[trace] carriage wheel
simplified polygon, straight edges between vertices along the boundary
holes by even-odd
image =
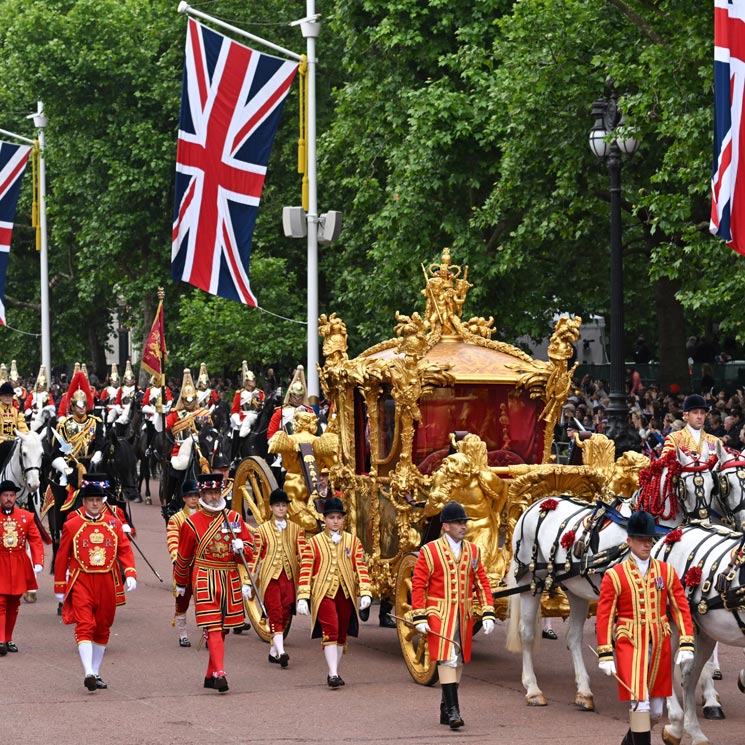
[[[430,659],[426,636],[419,633],[411,626],[397,619],[397,632],[405,664],[412,678],[419,684],[429,686],[433,685],[437,679],[437,663]],[[402,559],[399,565],[395,589],[395,615],[401,618],[411,619],[411,585],[414,568],[418,554],[414,553],[407,553]]]
[[[268,619],[262,617],[261,608],[255,596],[250,601],[244,598],[244,607],[248,619],[252,627],[260,639],[267,643],[271,643],[273,635],[270,630],[268,624]],[[283,637],[286,638],[289,632],[292,621],[292,616],[291,616],[283,633]]]
[[[274,475],[264,459],[257,456],[249,456],[241,461],[236,470],[233,486],[233,496],[232,507],[246,518],[252,515],[257,524],[261,524],[269,517],[268,508],[270,492],[279,487]]]

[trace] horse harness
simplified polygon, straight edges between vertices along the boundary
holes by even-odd
[[[701,598],[697,603],[694,598],[697,584],[685,588],[693,617],[705,615],[709,611],[722,609],[730,611],[742,633],[745,634],[745,621],[740,615],[745,609],[745,534],[736,533],[727,528],[715,526],[707,522],[694,521],[692,525],[703,529],[708,535],[701,539],[688,555],[682,576],[686,577],[690,569],[698,569],[701,573],[708,558],[727,541],[739,537],[737,545],[729,551],[725,550],[711,565],[705,580],[702,574],[700,586]],[[714,541],[705,553],[694,563],[698,550],[711,536],[719,536],[720,540]],[[666,544],[662,560],[666,561],[675,543]],[[729,562],[725,570],[717,574],[719,567],[729,555]],[[719,595],[712,598],[706,598],[713,585]],[[739,574],[740,586],[733,588],[732,584]]]
[[[622,524],[626,521],[616,509],[622,500],[617,496],[610,505],[598,500],[593,507],[580,500],[569,497],[562,500],[578,506],[560,525],[553,540],[547,562],[538,562],[538,536],[542,524],[550,510],[542,508],[538,518],[530,563],[526,564],[517,558],[523,537],[522,533],[516,543],[515,556],[516,566],[515,575],[520,578],[527,570],[532,573],[531,582],[493,593],[495,599],[529,590],[534,595],[547,591],[551,598],[563,581],[578,576],[585,577],[597,596],[600,592],[592,580],[592,575],[604,572],[624,557],[629,549],[625,542],[598,552],[601,531],[610,521]],[[555,558],[562,536],[570,523],[572,523],[571,533],[583,528],[584,537],[574,543],[563,564],[563,572],[556,574]],[[537,573],[547,570],[546,578],[539,577]],[[524,532],[524,522],[520,528]]]
[[[737,459],[723,464],[720,468],[719,483],[720,504],[725,512],[725,517],[735,525],[735,515],[739,512],[745,510],[745,461]],[[740,488],[740,500],[737,505],[731,506],[725,502],[730,492],[730,478],[720,472],[733,469]]]

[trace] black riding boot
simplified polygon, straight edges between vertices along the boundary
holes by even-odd
[[[445,725],[449,725],[449,717],[448,708],[445,696],[444,688],[443,687],[440,706],[440,724]]]
[[[458,703],[457,690],[457,683],[450,683],[448,684],[442,684],[441,686],[447,710],[448,719],[448,723],[451,729],[456,729],[463,726],[464,722],[460,715]]]
[[[629,745],[651,745],[651,731],[641,732],[633,732],[629,731]]]

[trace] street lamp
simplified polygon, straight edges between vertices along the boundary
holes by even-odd
[[[610,80],[608,84],[610,92],[608,98],[600,98],[593,103],[592,112],[595,122],[589,134],[590,148],[598,158],[607,162],[610,178],[610,220],[611,277],[610,370],[610,403],[607,410],[608,425],[605,434],[615,442],[617,457],[629,450],[640,450],[640,440],[637,432],[629,426],[627,398],[625,388],[623,280],[622,232],[621,219],[621,179],[622,155],[632,155],[638,148],[638,142],[625,125],[623,115],[618,106],[618,97],[613,84]],[[618,129],[618,137],[613,136]]]

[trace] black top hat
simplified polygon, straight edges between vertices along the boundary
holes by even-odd
[[[630,537],[657,537],[655,521],[651,514],[642,510],[633,513],[629,518],[627,526],[627,532]]]
[[[16,493],[22,489],[12,481],[7,479],[0,482],[0,493],[7,491],[12,491]]]
[[[13,385],[8,381],[4,381],[0,387],[0,395],[14,395],[15,391]]]
[[[440,518],[441,523],[471,520],[472,518],[468,517],[463,506],[457,502],[448,502],[441,511]]]
[[[192,479],[185,479],[181,487],[181,495],[184,496],[191,494],[199,494],[199,486],[196,480]]]
[[[223,478],[221,473],[209,473],[207,474],[200,474],[197,476],[197,480],[200,490],[221,489],[223,485]]]
[[[340,513],[344,516],[346,514],[343,503],[341,500],[335,497],[331,497],[326,499],[324,504],[323,511],[323,515],[325,516],[331,513]]]
[[[285,503],[289,504],[289,498],[287,494],[284,490],[278,488],[274,490],[270,493],[269,500],[269,504],[272,505],[280,503]]]
[[[212,466],[214,468],[229,468],[230,462],[226,455],[218,450],[213,459]]]
[[[685,398],[683,406],[683,411],[688,412],[695,409],[703,409],[708,411],[710,407],[707,403],[704,397],[699,394],[691,394]]]

